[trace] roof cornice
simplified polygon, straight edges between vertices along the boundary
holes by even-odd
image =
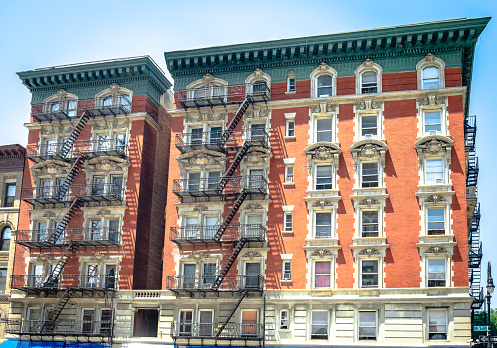
[[[19,72],[17,73],[22,82],[31,92],[48,87],[52,87],[63,88],[83,83],[100,83],[104,84],[110,81],[125,81],[130,79],[145,78],[149,80],[161,93],[165,93],[172,85],[170,81],[165,77],[164,73],[148,55],[142,57],[118,59],[112,60],[70,65],[51,67]]]
[[[168,69],[173,77],[194,74],[209,71],[223,71],[242,70],[270,65],[290,65],[309,62],[317,59],[322,61],[345,60],[356,59],[365,55],[402,54],[410,53],[415,54],[453,48],[459,49],[472,48],[491,17],[484,17],[472,19],[460,19],[376,29],[315,36],[213,47],[190,50],[164,52]]]

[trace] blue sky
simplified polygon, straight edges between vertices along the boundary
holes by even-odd
[[[0,57],[0,120],[3,131],[0,137],[0,144],[16,143],[27,144],[27,131],[22,125],[29,120],[30,95],[15,73],[24,70],[67,64],[131,56],[149,55],[165,70],[164,51],[341,32],[459,18],[497,16],[497,1],[441,1],[426,0],[406,1],[330,1],[301,0],[272,1],[268,0],[236,1],[171,1],[87,0],[83,2],[26,0],[22,1],[0,0],[0,42],[2,46]],[[479,193],[482,215],[481,227],[484,250],[482,273],[486,274],[486,261],[490,260],[494,265],[494,273],[497,279],[497,237],[496,228],[491,220],[496,185],[492,178],[497,170],[492,139],[496,139],[497,119],[492,108],[496,88],[494,60],[497,55],[497,18],[493,18],[483,33],[476,47],[470,114],[477,115],[477,153],[480,160]]]

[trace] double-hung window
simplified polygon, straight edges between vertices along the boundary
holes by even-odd
[[[279,329],[282,330],[289,330],[289,311],[287,310],[281,310],[280,315],[280,324]]]
[[[331,238],[332,236],[332,212],[319,212],[315,213],[315,238]]]
[[[317,96],[320,97],[327,97],[332,96],[332,83],[333,81],[332,76],[328,75],[322,75],[317,78]]]
[[[287,232],[291,232],[293,229],[293,214],[290,212],[288,212],[284,214],[284,231]]]
[[[440,87],[440,83],[439,70],[437,67],[427,67],[422,70],[422,88],[425,89],[429,89],[438,88]]]
[[[332,189],[332,166],[330,165],[318,165],[320,166],[316,166],[316,187],[315,185],[316,190],[325,190]]]
[[[442,287],[446,286],[446,259],[442,258],[427,258],[427,287]]]
[[[333,119],[331,118],[320,118],[316,119],[316,141],[319,142],[332,142],[333,136],[332,132],[333,128]]]
[[[379,210],[373,211],[361,211],[362,218],[361,221],[361,237],[379,237]]]
[[[444,164],[443,159],[429,159],[427,160],[426,161],[426,168],[425,172],[426,178],[426,183],[429,184],[443,184],[444,182]]]
[[[447,310],[440,310],[427,310],[428,322],[428,340],[446,340],[448,336],[448,332],[447,323],[448,322],[447,315]]]
[[[180,310],[179,317],[180,315],[179,322],[179,330],[178,334],[181,336],[191,336],[193,331],[193,311],[191,310]]]
[[[379,171],[378,164],[377,162],[373,162],[371,163],[362,163],[362,181],[361,186],[364,188],[374,187],[378,187],[379,185]]]
[[[284,262],[283,260],[282,275],[282,280],[287,280],[287,281],[291,280],[291,261],[289,260],[285,260]]]
[[[377,326],[378,322],[377,317],[377,311],[359,311],[359,324],[358,322],[359,330],[359,334],[358,336],[359,340],[377,340]]]
[[[427,208],[427,235],[445,235],[445,208]]]
[[[368,139],[377,138],[378,132],[378,116],[376,115],[371,115],[369,116],[362,116],[360,117],[361,127],[361,134],[363,138]]]
[[[426,135],[432,135],[441,134],[442,127],[441,116],[441,111],[427,111],[425,112],[424,113],[424,131]]]
[[[285,168],[285,183],[293,183],[294,181],[294,168],[293,164],[291,165],[286,165]]]
[[[321,339],[326,340],[328,339],[329,321],[329,315],[328,311],[311,311],[311,339]]]
[[[361,260],[361,264],[360,269],[361,272],[360,279],[361,284],[360,285],[361,288],[378,288],[379,281],[379,260]]]
[[[14,183],[9,183],[5,185],[5,198],[3,206],[6,207],[13,207],[14,205],[15,196],[16,188],[16,184]]]
[[[331,261],[314,261],[314,288],[331,288]]]
[[[295,135],[295,120],[293,119],[288,119],[286,123],[286,136],[289,137],[294,137]]]
[[[295,92],[296,90],[296,82],[295,75],[293,74],[291,74],[287,76],[287,92]]]
[[[374,93],[376,93],[378,88],[377,75],[377,73],[372,71],[366,71],[368,72],[364,72],[361,76],[361,94]]]

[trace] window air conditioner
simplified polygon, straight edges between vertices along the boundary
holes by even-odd
[[[366,134],[365,137],[365,139],[373,139],[373,134]]]
[[[443,178],[437,178],[435,181],[436,184],[443,184]]]

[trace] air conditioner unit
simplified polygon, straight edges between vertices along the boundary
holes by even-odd
[[[430,130],[429,134],[432,135],[437,135],[438,133],[438,131],[436,130]]]
[[[443,178],[437,178],[436,180],[435,178],[435,183],[438,184],[443,184]]]
[[[366,134],[365,137],[365,139],[373,139],[373,134]]]

